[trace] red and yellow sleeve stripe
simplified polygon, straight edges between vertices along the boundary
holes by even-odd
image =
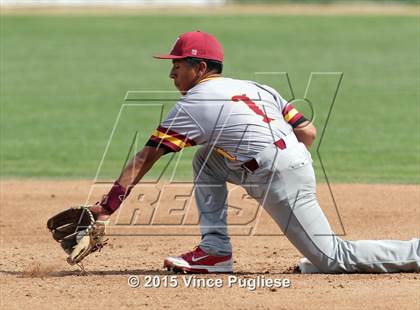
[[[159,126],[152,134],[149,141],[157,145],[162,145],[170,151],[177,152],[186,147],[193,146],[197,144],[194,140],[190,139],[186,136],[178,133],[172,130]]]
[[[287,104],[283,111],[282,110],[283,117],[286,121],[287,122],[294,127],[301,123],[303,121],[307,119],[291,104]]]

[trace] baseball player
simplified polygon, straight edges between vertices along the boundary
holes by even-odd
[[[132,189],[160,157],[171,152],[177,152],[186,147],[200,145],[193,160],[195,198],[200,217],[201,242],[194,250],[179,256],[167,257],[164,261],[165,268],[187,272],[233,272],[232,248],[227,229],[227,182],[243,186],[249,195],[256,199],[272,217],[289,240],[305,257],[305,262],[313,272],[337,273],[358,272],[380,273],[408,271],[420,271],[420,239],[405,241],[379,240],[347,241],[335,236],[316,198],[316,182],[309,150],[316,134],[316,128],[273,88],[250,81],[222,77],[224,55],[221,44],[212,36],[204,32],[194,31],[180,35],[169,54],[153,57],[172,60],[171,78],[182,96],[161,124],[157,127],[144,147],[132,159],[101,203],[90,208],[97,219],[105,221],[116,211]]]

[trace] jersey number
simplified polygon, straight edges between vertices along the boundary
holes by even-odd
[[[234,102],[243,101],[252,111],[258,115],[263,116],[263,121],[267,123],[270,123],[273,119],[268,117],[253,101],[244,94],[245,95],[237,95],[232,97],[231,100]]]

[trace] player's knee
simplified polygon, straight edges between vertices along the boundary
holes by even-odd
[[[317,246],[311,249],[306,253],[304,253],[311,263],[318,269],[323,273],[339,273],[348,272],[349,269],[343,258],[349,253],[345,253],[346,247],[344,245],[345,241],[340,238],[335,237],[333,243],[328,246],[322,245],[322,243],[318,243]]]
[[[339,261],[334,258],[323,255],[323,257],[318,261],[314,262],[310,261],[323,273],[341,273],[345,272],[345,268],[344,268],[343,264],[340,264]]]

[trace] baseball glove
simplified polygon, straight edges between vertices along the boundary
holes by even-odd
[[[67,261],[70,265],[79,264],[85,257],[94,252],[101,249],[105,245],[107,240],[104,240],[105,232],[105,226],[106,222],[95,220],[94,216],[87,206],[71,208],[59,213],[48,220],[47,227],[51,232],[54,239],[61,244],[61,246],[68,255]]]

